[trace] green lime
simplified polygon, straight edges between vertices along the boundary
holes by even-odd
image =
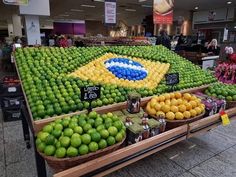
[[[105,128],[107,129],[112,126],[112,123],[110,122],[106,123],[105,124]]]
[[[79,148],[79,154],[82,155],[88,154],[89,150],[88,146],[84,144],[82,144]]]
[[[77,122],[73,122],[72,120],[69,124],[69,128],[73,129],[77,126],[78,126]]]
[[[119,132],[122,128],[123,126],[123,124],[119,119],[117,122],[116,120],[113,124],[113,126],[117,128]]]
[[[40,152],[44,152],[44,150],[46,146],[47,145],[43,142],[41,142],[37,147],[37,148]]]
[[[115,137],[117,135],[118,131],[116,127],[112,126],[108,128],[108,131],[111,136]]]
[[[227,96],[226,99],[228,101],[233,101],[233,98],[231,96]]]
[[[70,138],[65,136],[66,137],[62,137],[60,140],[61,146],[66,148],[70,146]]]
[[[96,152],[98,149],[98,144],[95,142],[91,142],[89,145],[89,150],[92,152]]]
[[[114,122],[119,121],[119,119],[117,115],[113,115],[112,120]]]
[[[70,137],[72,138],[76,137],[81,138],[81,135],[77,133],[75,133]]]
[[[99,142],[101,138],[101,135],[97,132],[93,132],[95,133],[91,133],[91,140],[95,142]]]
[[[110,146],[114,145],[116,142],[115,138],[113,136],[109,136],[106,141],[108,142],[106,143]]]
[[[90,118],[87,120],[87,123],[91,125],[92,127],[95,123],[95,120]]]
[[[97,113],[95,111],[91,111],[93,112],[90,112],[88,116],[90,117],[88,118],[95,119],[97,118]]]
[[[89,131],[87,133],[91,135],[92,133],[97,132],[96,129],[92,128],[93,129],[89,129]]]
[[[236,95],[234,95],[233,98],[234,101],[236,101]]]
[[[45,142],[45,141],[47,137],[48,135],[49,137],[49,133],[45,132],[42,132],[42,133],[38,135],[40,140],[43,142]]]
[[[41,142],[40,138],[37,138],[35,142],[36,146],[38,146],[42,141]]]
[[[68,148],[66,153],[68,157],[74,157],[78,156],[78,150],[74,147],[70,147]]]
[[[66,119],[63,119],[62,122],[63,127],[66,128],[70,125],[69,124],[70,121]]]
[[[60,147],[57,149],[55,154],[57,158],[64,158],[66,155],[66,149],[64,147]]]
[[[118,134],[117,132],[116,138],[115,136],[116,142],[121,142],[123,139],[123,135],[120,131]]]
[[[52,145],[47,145],[44,150],[44,154],[47,156],[53,156],[55,154],[56,148]]]
[[[98,126],[103,124],[103,119],[101,118],[97,118],[95,121],[95,127],[99,127]]]
[[[99,132],[104,129],[105,129],[105,125],[100,125],[95,129]]]
[[[77,127],[73,127],[75,128],[73,129],[75,133],[77,133],[81,135],[83,132],[83,131],[82,127],[78,126],[75,126]]]
[[[103,139],[102,138],[98,144],[99,145],[99,149],[103,149],[107,147],[107,143],[106,140]]]
[[[87,120],[81,119],[79,121],[79,126],[83,127],[87,122],[85,121]]]
[[[114,117],[113,116],[113,115],[110,111],[108,114],[107,112],[107,117],[110,118]]]
[[[55,145],[57,149],[61,147],[61,144],[59,140],[58,143],[57,141]]]
[[[121,133],[124,138],[126,134],[126,131],[123,129],[119,132]]]
[[[49,133],[51,133],[53,129],[53,127],[51,125],[47,125],[43,127],[43,131]]]
[[[65,136],[71,137],[72,136],[74,132],[73,133],[73,129],[69,128],[66,128],[63,133],[64,137]]]
[[[88,134],[83,134],[81,137],[81,139],[84,145],[85,143],[86,145],[90,143],[91,141],[91,136]]]
[[[45,140],[46,145],[54,145],[55,141],[55,139],[53,135],[48,135],[46,139]]]
[[[79,137],[72,137],[71,140],[71,146],[76,148],[80,146],[81,144],[81,138]]]
[[[92,130],[92,126],[90,124],[86,123],[83,127],[84,132],[88,132],[91,128]]]
[[[63,129],[63,125],[59,123],[56,123],[54,127],[54,130],[58,130],[62,131]]]
[[[62,131],[57,129],[55,129],[52,131],[52,135],[56,138],[59,138],[61,135]]]
[[[108,123],[112,123],[113,122],[111,118],[106,118],[105,120],[105,124]]]
[[[102,138],[105,139],[109,137],[109,133],[108,130],[104,129],[99,132]]]

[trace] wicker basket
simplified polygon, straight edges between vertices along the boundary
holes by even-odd
[[[122,141],[112,146],[110,146],[104,149],[99,150],[95,152],[84,155],[71,158],[65,158],[61,159],[51,156],[47,156],[42,153],[38,151],[41,156],[45,159],[48,164],[55,172],[59,172],[70,168],[86,162],[94,159],[105,155],[110,153],[122,147],[122,146],[125,141],[126,137]]]
[[[227,101],[226,105],[226,109],[228,109],[236,107],[236,101]]]
[[[191,123],[198,120],[202,119],[205,114],[205,110],[203,113],[199,115],[192,118],[180,120],[171,120],[165,119],[166,121],[166,130],[169,130],[183,125]],[[154,117],[156,119],[160,119],[156,116],[151,116]]]

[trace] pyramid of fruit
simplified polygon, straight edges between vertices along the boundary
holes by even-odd
[[[89,107],[89,102],[81,100],[81,96],[80,87],[93,85],[97,84],[101,85],[101,98],[94,100],[91,104],[93,108],[126,101],[126,97],[129,92],[134,91],[140,93],[142,97],[157,95],[168,92],[170,87],[166,85],[164,74],[169,73],[173,73],[178,72],[180,76],[180,83],[176,86],[177,90],[195,87],[214,82],[217,80],[211,74],[171,51],[164,47],[160,46],[121,46],[117,47],[93,47],[77,48],[73,47],[69,48],[48,47],[30,48],[18,48],[15,55],[17,65],[22,81],[24,90],[34,119],[36,120],[86,109]]]
[[[39,151],[47,156],[55,156],[56,158],[75,157],[80,155],[84,155],[89,153],[98,151],[99,149],[103,149],[107,147],[123,141],[126,135],[126,129],[122,121],[119,120],[119,118],[111,113],[100,115],[95,112],[91,112],[87,115],[83,114],[76,116],[64,118],[63,120],[59,119],[43,127],[43,128],[37,135],[36,144],[38,151]]]
[[[158,96],[153,97],[150,102],[149,101],[146,107],[146,110],[149,115],[156,117],[162,116],[167,119],[170,120],[180,120],[192,118],[201,114],[205,111],[205,105],[201,103],[201,100],[195,96],[188,93],[181,94],[180,92],[177,92],[173,93],[168,93]]]

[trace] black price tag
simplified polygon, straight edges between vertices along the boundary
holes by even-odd
[[[81,100],[83,101],[87,101],[92,102],[90,101],[95,100],[99,98],[100,98],[101,92],[101,86],[89,86],[85,87],[81,87]]]
[[[165,76],[166,80],[166,84],[172,86],[173,86],[179,83],[179,73],[169,73],[171,74],[166,74]]]

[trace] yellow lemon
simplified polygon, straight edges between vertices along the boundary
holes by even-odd
[[[153,108],[154,108],[156,103],[157,103],[155,99],[151,99],[150,105],[152,109]]]
[[[202,109],[199,107],[197,107],[194,109],[197,113],[197,115],[201,114],[202,113]]]
[[[196,106],[198,105],[196,101],[190,101],[189,103],[191,104],[192,108],[198,107]]]
[[[162,106],[158,103],[156,103],[155,108],[156,111],[160,111]]]
[[[156,116],[159,117],[165,117],[165,113],[161,111],[157,111],[159,112],[156,112]]]
[[[192,96],[190,96],[192,95],[188,93],[184,93],[183,96],[183,98],[189,101],[190,101]]]
[[[190,103],[186,103],[185,106],[186,106],[186,110],[189,111],[192,109],[192,105]]]
[[[191,117],[195,117],[197,114],[196,110],[195,109],[191,109],[190,111],[191,115]]]
[[[160,94],[159,99],[160,102],[165,101],[165,98],[162,94],[161,96]]]
[[[171,111],[174,113],[178,112],[179,110],[180,109],[176,106],[172,105],[171,107]]]
[[[184,117],[184,118],[189,119],[191,117],[191,113],[188,111],[186,111],[183,113]]]
[[[170,110],[170,106],[168,105],[163,105],[161,108],[161,110],[165,113],[169,112]]]
[[[176,106],[178,105],[178,102],[175,98],[171,100],[171,105]]]
[[[167,93],[163,95],[165,97],[165,101],[166,100],[170,99],[170,94]]]
[[[165,104],[167,105],[171,105],[171,101],[168,99],[169,100],[165,100]]]
[[[182,112],[182,113],[186,111],[186,106],[183,104],[182,104],[178,106],[180,112]]]
[[[175,92],[175,98],[178,99],[182,97],[182,94],[179,92]]]
[[[165,117],[167,118],[165,119],[174,120],[175,118],[175,114],[172,112],[168,112],[169,113],[166,113]]]
[[[183,113],[179,112],[177,112],[176,114],[175,112],[175,117],[177,120],[181,120],[185,118],[184,117]]]

